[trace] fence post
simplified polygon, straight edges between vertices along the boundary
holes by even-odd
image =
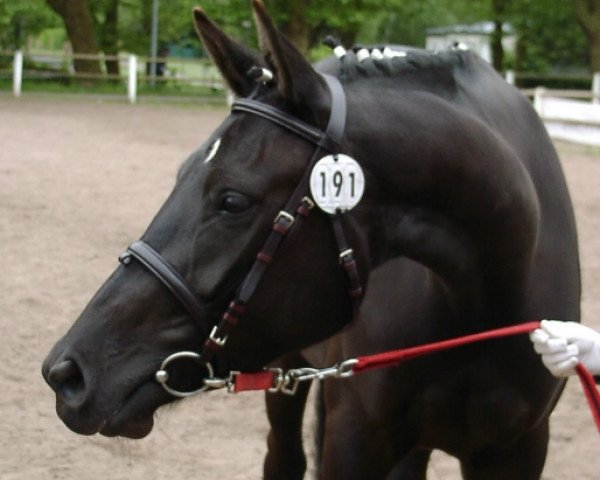
[[[130,103],[136,103],[137,95],[137,57],[134,55],[129,55],[128,60],[128,98]]]
[[[540,118],[543,118],[544,112],[544,98],[546,91],[545,87],[536,87],[534,93],[534,107]]]
[[[514,70],[507,70],[505,74],[505,79],[507,83],[514,86],[515,84],[515,74]]]
[[[22,87],[23,61],[23,54],[21,50],[17,50],[14,55],[13,68],[13,93],[15,97],[21,97]]]
[[[600,104],[600,72],[595,72],[593,76],[592,87],[592,103],[595,104]]]

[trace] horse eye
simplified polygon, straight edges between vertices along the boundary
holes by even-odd
[[[237,214],[245,212],[251,205],[251,199],[245,195],[237,192],[225,192],[222,196],[220,201],[219,210],[225,212],[233,214]]]

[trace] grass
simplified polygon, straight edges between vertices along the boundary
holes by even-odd
[[[22,86],[23,95],[30,93],[53,94],[84,96],[88,95],[93,96],[122,97],[127,99],[127,85],[125,81],[90,80],[78,80],[66,76],[53,78],[24,78]],[[138,83],[138,100],[157,98],[164,99],[175,99],[180,98],[188,100],[195,100],[208,103],[225,104],[225,91],[206,86],[189,84],[174,80],[156,82],[155,87],[144,81]],[[12,91],[12,78],[0,78],[0,91]]]
[[[562,140],[554,140],[555,147],[561,155],[562,154],[577,153],[600,158],[600,147],[589,145],[585,145],[566,141]]]

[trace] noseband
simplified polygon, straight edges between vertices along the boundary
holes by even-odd
[[[323,75],[331,94],[331,104],[329,120],[326,129],[322,131],[276,108],[253,99],[239,99],[232,106],[232,113],[249,113],[260,117],[299,136],[315,145],[314,153],[303,176],[284,207],[275,217],[272,229],[263,247],[259,252],[255,261],[218,324],[208,334],[203,313],[204,309],[191,285],[157,252],[142,241],[133,242],[119,258],[121,264],[128,265],[134,258],[170,290],[191,315],[207,338],[200,354],[193,352],[178,352],[165,359],[154,376],[167,392],[176,397],[190,396],[210,388],[208,381],[199,390],[185,392],[177,391],[168,385],[169,375],[166,369],[170,363],[182,358],[197,360],[206,370],[208,380],[213,377],[213,369],[210,362],[216,353],[225,345],[229,334],[244,313],[247,305],[280,244],[293,227],[297,231],[315,205],[309,194],[309,184],[311,171],[324,152],[339,153],[346,120],[346,102],[344,90],[337,79],[328,75]],[[340,263],[349,280],[349,294],[352,299],[358,299],[363,293],[352,249],[348,247],[341,222],[341,213],[330,215],[340,254]]]

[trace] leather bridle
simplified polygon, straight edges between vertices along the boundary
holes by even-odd
[[[346,118],[346,100],[343,88],[337,78],[322,74],[331,93],[331,105],[328,123],[324,132],[275,107],[250,98],[237,100],[232,106],[232,113],[248,113],[261,117],[315,145],[315,150],[304,174],[283,208],[275,217],[271,232],[218,324],[208,334],[203,313],[204,309],[191,285],[156,251],[142,241],[134,241],[118,259],[125,266],[135,259],[162,282],[175,296],[186,309],[199,326],[203,334],[208,336],[201,353],[189,352],[178,352],[164,359],[155,379],[172,395],[179,397],[189,396],[209,388],[206,384],[200,390],[185,392],[177,391],[168,385],[169,375],[166,369],[168,364],[181,358],[190,358],[197,361],[206,368],[208,380],[213,377],[212,358],[226,343],[229,334],[239,321],[277,249],[293,227],[297,231],[314,206],[309,193],[309,181],[312,168],[324,153],[340,153]],[[361,297],[362,289],[357,267],[353,254],[346,241],[342,224],[341,211],[330,216],[339,250],[340,263],[349,280],[349,296],[355,300]]]

